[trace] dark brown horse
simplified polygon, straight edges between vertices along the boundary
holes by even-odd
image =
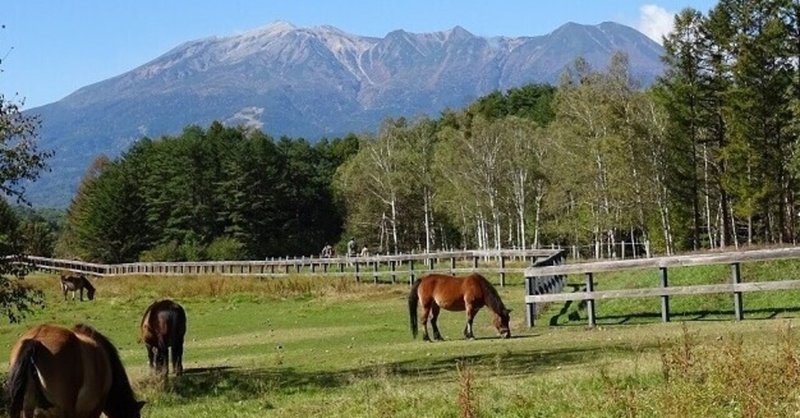
[[[83,273],[75,275],[61,275],[60,280],[64,296],[64,300],[67,300],[67,295],[68,291],[72,291],[72,299],[75,300],[75,293],[79,291],[80,295],[80,300],[83,301],[83,292],[85,288],[87,291],[88,300],[94,300],[95,289]]]
[[[177,376],[183,373],[182,359],[185,333],[186,329],[186,315],[183,307],[171,300],[162,300],[153,303],[146,310],[141,321],[141,340],[145,343],[150,367],[158,371],[168,373],[168,349],[170,349],[173,371]]]
[[[143,403],[136,400],[124,368],[115,347],[107,338],[91,327],[80,324],[70,329],[52,325],[40,325],[24,333],[11,350],[10,367],[7,387],[10,404],[9,411],[12,418],[29,418],[42,416],[64,418],[97,418],[103,413],[110,418],[139,418]]]
[[[417,311],[417,305],[421,302],[423,313],[421,320],[423,327],[423,340],[430,341],[427,326],[429,316],[435,340],[443,340],[438,328],[437,319],[441,308],[452,311],[466,311],[466,323],[464,331],[465,338],[473,339],[473,320],[478,311],[484,306],[489,307],[495,314],[494,325],[503,338],[510,338],[509,324],[511,311],[506,308],[494,287],[481,274],[473,273],[467,276],[453,276],[442,274],[429,274],[419,279],[413,284],[408,300],[412,334],[415,338],[418,332]]]

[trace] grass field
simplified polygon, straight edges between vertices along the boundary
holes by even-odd
[[[26,280],[46,291],[47,307],[19,324],[0,326],[0,345],[7,351],[22,331],[43,321],[64,324],[90,323],[116,343],[139,397],[148,402],[143,411],[145,417],[419,417],[684,416],[785,416],[800,411],[800,362],[793,328],[800,305],[798,292],[776,292],[745,296],[746,321],[734,323],[730,296],[673,298],[674,323],[660,324],[658,299],[610,301],[597,304],[598,328],[586,329],[586,314],[579,305],[550,305],[532,330],[525,327],[521,279],[512,280],[499,293],[512,310],[512,340],[497,339],[489,310],[481,310],[475,322],[476,341],[462,341],[463,313],[442,312],[440,324],[446,342],[426,343],[411,338],[407,308],[408,284],[357,284],[351,279],[292,278],[280,279],[228,278],[110,278],[93,280],[98,290],[94,302],[63,301],[55,276],[39,275]],[[148,372],[144,347],[137,343],[137,327],[144,309],[155,299],[170,297],[185,306],[189,324],[184,358],[185,376],[164,381]],[[729,270],[709,268],[672,276],[673,283],[708,282],[729,279]],[[652,279],[649,273],[608,276],[598,279],[598,287],[637,287]],[[796,271],[796,265],[774,265],[767,269],[748,269],[749,278],[770,272],[776,277]],[[581,278],[569,278],[576,288]]]

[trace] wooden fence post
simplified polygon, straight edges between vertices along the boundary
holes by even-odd
[[[396,261],[394,260],[390,260],[390,264],[391,278],[392,284],[396,283]]]
[[[356,282],[360,282],[360,278],[359,263],[360,262],[356,261],[354,263],[355,268],[355,272]]]
[[[505,269],[505,256],[501,255],[500,255],[500,270],[501,268],[500,275],[500,286],[503,287],[505,286],[505,280],[506,276]]]
[[[526,303],[526,322],[528,327],[530,328],[534,326],[534,320],[536,312],[536,307],[534,303]],[[525,277],[525,294],[529,296],[534,295],[533,287],[533,283],[536,278],[530,277]]]
[[[663,322],[670,322],[669,305],[669,295],[661,295],[661,314]],[[660,286],[665,289],[668,287],[668,274],[667,267],[660,267],[659,272]]]
[[[596,325],[595,306],[595,302],[594,298],[588,298],[587,301],[587,310],[589,325],[591,327],[595,327]],[[586,275],[586,292],[593,292],[594,290],[593,273],[589,272]]]
[[[413,285],[414,281],[415,281],[414,262],[413,258],[412,260],[411,258],[409,261],[409,269],[410,273],[409,280],[409,285]]]
[[[374,261],[373,264],[373,280],[376,285],[378,282],[378,275],[379,263],[378,261]]]
[[[739,321],[743,320],[743,309],[742,292],[734,291],[733,295],[734,301],[735,319]],[[734,263],[731,265],[732,269],[732,281],[734,286],[741,283],[740,263]]]

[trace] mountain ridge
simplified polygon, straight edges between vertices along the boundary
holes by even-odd
[[[634,29],[610,21],[588,26],[570,22],[545,35],[517,37],[480,37],[459,26],[438,32],[412,33],[398,28],[381,37],[355,35],[329,25],[302,28],[285,21],[277,21],[260,28],[225,37],[214,36],[184,42],[161,55],[125,73],[83,87],[60,100],[25,112],[41,115],[40,143],[43,149],[53,149],[57,153],[50,163],[52,171],[28,187],[28,199],[36,206],[64,207],[72,196],[85,169],[99,153],[114,158],[142,136],[176,135],[187,125],[207,126],[213,120],[256,127],[271,135],[315,139],[376,130],[385,117],[414,117],[424,113],[435,118],[445,108],[460,108],[486,94],[531,83],[556,83],[563,70],[581,56],[595,68],[604,68],[615,51],[627,52],[632,73],[645,86],[663,72],[660,46]]]

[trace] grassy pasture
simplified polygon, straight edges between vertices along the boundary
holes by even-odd
[[[530,331],[524,323],[522,278],[510,277],[499,293],[512,309],[512,340],[497,340],[488,311],[482,310],[475,322],[476,341],[462,341],[463,314],[443,312],[439,322],[446,342],[428,343],[411,339],[406,300],[408,288],[404,277],[399,284],[354,283],[353,278],[331,279],[295,277],[280,279],[230,278],[155,278],[139,277],[96,279],[97,299],[91,302],[63,301],[55,275],[37,275],[26,280],[46,291],[47,308],[19,324],[0,326],[0,344],[7,352],[21,331],[41,322],[89,323],[108,335],[117,346],[139,396],[148,402],[144,410],[145,417],[285,417],[308,416],[397,417],[704,416],[784,416],[800,409],[800,363],[793,326],[800,307],[799,292],[774,292],[745,295],[746,322],[734,323],[731,296],[672,297],[673,324],[661,324],[658,298],[605,301],[597,304],[598,328],[586,329],[586,312],[577,304],[555,304],[548,307]],[[189,324],[184,362],[185,376],[165,381],[148,373],[144,348],[136,342],[138,322],[146,305],[161,297],[171,297],[186,307]],[[713,283],[730,279],[729,266],[670,270],[670,284]],[[787,279],[800,270],[793,262],[774,262],[767,265],[743,265],[745,281]],[[648,287],[657,282],[656,272],[597,275],[597,288]],[[579,288],[582,277],[569,277],[571,287]]]

